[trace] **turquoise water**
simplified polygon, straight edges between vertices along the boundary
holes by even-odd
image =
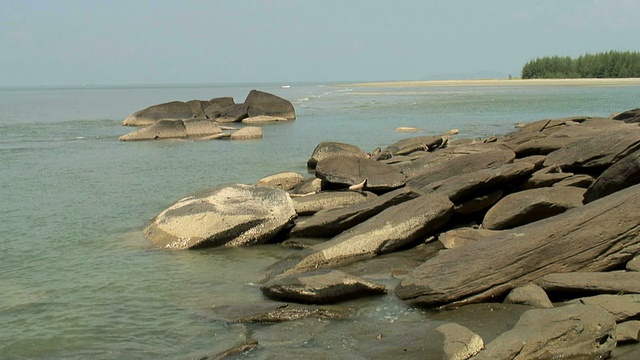
[[[251,304],[262,300],[257,284],[265,267],[289,252],[274,244],[246,249],[220,249],[174,252],[153,249],[140,235],[145,223],[177,199],[194,192],[225,183],[252,183],[264,176],[287,169],[308,175],[304,164],[319,141],[331,140],[351,143],[370,151],[411,135],[393,132],[398,126],[413,126],[424,130],[414,135],[435,135],[454,128],[460,129],[460,137],[482,137],[510,132],[516,123],[547,118],[580,115],[603,116],[640,106],[640,87],[524,87],[352,88],[337,85],[295,84],[285,89],[278,85],[233,85],[52,88],[0,88],[0,325],[0,359],[115,359],[196,358],[216,353],[236,343],[246,330],[221,320],[211,308],[231,304]],[[173,100],[206,99],[231,95],[239,102],[254,88],[273,93],[293,101],[299,118],[291,123],[263,125],[264,139],[253,141],[211,141],[203,142],[165,141],[121,143],[117,137],[132,130],[118,125],[127,115],[152,104]],[[374,322],[380,305],[366,300],[362,304],[362,318]],[[381,302],[390,304],[386,316],[399,306],[390,295]]]

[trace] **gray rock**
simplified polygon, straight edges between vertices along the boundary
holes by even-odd
[[[296,274],[285,276],[275,278],[263,284],[260,288],[264,295],[272,299],[308,303],[321,304],[334,303],[359,297],[373,295],[385,294],[387,291],[385,285],[373,283],[337,270],[320,270],[301,274]]]
[[[265,115],[268,116],[284,118],[290,120],[295,120],[296,116],[293,104],[289,101],[275,95],[257,90],[251,90],[244,102],[244,104],[248,106],[248,117],[253,117]]]
[[[508,294],[504,301],[505,303],[529,305],[539,308],[553,308],[553,305],[546,293],[540,286],[531,283],[526,285],[515,288]]]
[[[395,189],[405,185],[405,176],[394,167],[383,163],[368,159],[345,156],[334,156],[318,161],[316,168],[316,177],[324,180],[323,184],[328,183],[336,187],[346,187],[362,183],[366,178],[366,183],[364,189],[375,192],[383,192]]]
[[[574,293],[585,294],[601,294],[636,293],[640,293],[640,272],[613,271],[611,272],[579,272],[557,273],[549,274],[542,277],[538,284],[548,292]]]
[[[208,107],[208,101],[196,100],[191,100],[186,102],[186,103],[190,108],[192,112],[192,117],[195,118],[205,118],[204,109],[203,105]]]
[[[287,193],[281,190],[267,187],[243,185],[223,185],[210,190],[181,199],[151,220],[144,230],[144,235],[158,247],[173,249],[186,249],[200,247],[226,246],[231,247],[244,246],[268,242],[292,221],[295,216],[295,211],[292,200]]]
[[[636,320],[632,320],[623,322],[617,325],[616,330],[616,338],[618,343],[636,343],[640,341],[640,321]]]
[[[629,271],[636,271],[636,272],[640,271],[640,256],[636,256],[626,264],[626,269]]]
[[[291,120],[283,117],[277,117],[265,115],[258,115],[260,116],[256,116],[248,117],[242,120],[243,123],[256,124],[264,123],[268,123],[284,121],[288,121]]]
[[[411,188],[405,187],[354,205],[336,208],[330,207],[318,212],[313,216],[296,223],[291,232],[291,237],[325,237],[329,238],[335,236],[392,206],[413,199],[423,194]]]
[[[640,150],[636,150],[618,161],[612,165],[599,176],[595,181],[587,190],[584,195],[584,203],[588,203],[597,199],[633,185],[640,183]]]
[[[204,109],[204,115],[210,119],[215,118],[221,109],[235,104],[233,97],[221,97],[219,98],[214,98],[208,101],[207,105]]]
[[[342,309],[328,308],[306,305],[295,305],[284,303],[270,302],[266,303],[257,303],[249,305],[217,306],[214,309],[216,315],[220,316],[233,323],[247,323],[270,324],[292,321],[311,318],[314,319],[346,319],[350,314]]]
[[[194,114],[191,107],[187,103],[180,101],[171,102],[154,105],[134,113],[123,120],[122,125],[129,126],[136,126],[138,127],[151,125],[162,119],[167,119],[171,120],[192,118]]]
[[[528,141],[517,146],[514,150],[518,157],[521,157],[535,155],[546,155],[552,152],[576,142],[581,140],[583,138],[577,137],[556,137],[550,136],[543,138],[539,138]]]
[[[305,179],[303,176],[295,172],[281,172],[274,174],[270,175],[259,180],[256,185],[273,187],[287,191],[290,190],[303,183]]]
[[[460,215],[467,215],[476,213],[485,210],[489,208],[498,202],[502,198],[503,194],[503,190],[496,190],[487,194],[483,194],[477,195],[469,199],[465,199],[465,201],[455,205],[454,209],[454,213]]]
[[[522,191],[508,195],[496,203],[486,214],[482,223],[483,228],[494,230],[500,230],[512,228],[557,215],[564,212],[569,209],[582,206],[582,199],[585,189],[573,187],[553,187],[549,188],[542,188]]]
[[[477,354],[484,348],[484,341],[480,336],[463,326],[453,323],[449,323],[438,326],[435,330],[444,336],[444,353],[441,359],[462,360],[468,359]]]
[[[236,131],[231,134],[230,139],[233,140],[239,140],[260,139],[263,137],[263,130],[259,127],[251,126],[247,126]]]
[[[248,105],[244,104],[234,104],[222,108],[214,112],[210,112],[209,118],[217,122],[224,123],[228,123],[239,122],[248,117]]]
[[[200,137],[209,136],[217,134],[222,133],[222,129],[218,125],[212,121],[206,118],[195,118],[191,119],[186,119],[182,121],[185,127],[186,132],[188,137]]]
[[[513,328],[488,344],[485,350],[479,353],[475,359],[481,360],[486,359],[494,360],[509,359],[558,359],[562,358],[575,359],[602,359],[607,358],[616,345],[615,330],[616,325],[612,316],[604,310],[596,306],[574,305],[550,309],[535,309],[525,312]]]
[[[587,189],[594,181],[594,177],[584,174],[576,174],[572,176],[564,179],[558,182],[553,184],[554,187],[561,186],[570,186],[583,188]]]
[[[182,120],[157,120],[154,124],[144,127],[133,132],[122,136],[118,139],[121,141],[133,141],[150,140],[161,139],[180,138],[184,138],[188,136],[186,128]]]
[[[388,152],[393,156],[406,155],[419,151],[423,152],[436,150],[446,143],[447,137],[439,136],[421,136],[419,137],[414,137],[401,140],[389,146],[381,152],[383,153]]]
[[[297,214],[303,216],[316,214],[315,213],[326,208],[331,208],[349,206],[369,200],[377,196],[375,194],[368,192],[342,191],[324,191],[306,196],[298,197],[293,197],[294,206]]]
[[[636,294],[620,295],[607,295],[600,295],[575,299],[567,302],[567,304],[576,304],[593,305],[602,308],[614,316],[616,322],[618,323],[637,318],[640,313],[640,295]]]
[[[307,195],[320,192],[321,188],[322,180],[314,177],[313,178],[309,178],[304,181],[289,192],[293,195]]]
[[[629,110],[612,116],[611,119],[616,120],[622,121],[626,123],[640,123],[640,108],[636,108],[636,109]]]
[[[296,253],[274,264],[271,270],[271,277],[280,273],[289,274],[305,272],[321,268],[329,268],[348,265],[365,259],[369,259],[382,254],[391,252],[425,238],[436,231],[448,221],[453,212],[453,205],[446,197],[437,195],[419,197],[388,208],[370,219],[313,248]]]
[[[316,146],[310,158],[307,162],[307,166],[310,168],[315,168],[318,162],[329,157],[338,156],[347,156],[359,158],[369,158],[368,154],[358,147],[353,145],[336,142],[322,142]]]
[[[453,229],[442,233],[438,235],[438,239],[446,249],[451,249],[470,244],[484,239],[497,233],[497,231],[484,229],[468,228],[460,228],[456,229]]]
[[[553,186],[553,185],[571,177],[575,174],[567,172],[563,172],[559,167],[555,166],[550,167],[546,167],[534,172],[524,185],[524,189],[533,189]]]

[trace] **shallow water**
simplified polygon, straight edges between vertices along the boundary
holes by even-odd
[[[266,267],[291,251],[274,245],[243,249],[216,249],[175,252],[152,249],[140,233],[145,223],[180,197],[224,183],[252,183],[262,177],[280,171],[296,171],[308,176],[305,164],[317,143],[327,140],[351,143],[370,151],[412,135],[436,135],[451,129],[460,129],[460,137],[476,138],[509,132],[517,122],[574,115],[607,116],[611,113],[638,107],[640,87],[571,87],[349,88],[328,84],[293,84],[287,89],[271,84],[228,85],[53,88],[0,88],[0,288],[3,294],[0,300],[0,359],[69,359],[196,358],[217,353],[234,344],[246,334],[244,326],[230,325],[212,310],[215,306],[254,303],[263,299],[256,284]],[[119,126],[119,122],[132,112],[158,102],[232,96],[240,103],[253,87],[277,94],[294,102],[298,116],[297,121],[263,126],[264,139],[253,141],[161,141],[121,143],[117,137],[134,129]],[[429,317],[409,309],[391,295],[352,302],[360,309],[354,321],[382,324],[404,318]],[[290,342],[306,350],[313,349],[339,357],[340,336],[324,335],[320,344]],[[264,343],[307,327],[303,322],[256,330]],[[326,333],[337,334],[349,328],[344,322],[326,322]],[[414,134],[395,133],[394,128],[410,125],[424,130]]]

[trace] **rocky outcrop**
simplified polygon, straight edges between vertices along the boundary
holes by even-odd
[[[636,184],[640,183],[640,150],[636,150],[618,161],[605,170],[586,191],[584,195],[584,203],[588,203],[602,197]]]
[[[454,229],[443,232],[438,235],[438,239],[446,249],[451,249],[473,243],[477,241],[482,241],[483,239],[496,234],[498,231],[468,227],[462,228]]]
[[[599,295],[595,296],[578,298],[567,302],[567,304],[574,305],[591,305],[599,307],[605,310],[612,315],[617,323],[626,321],[637,318],[640,314],[640,295],[636,294],[629,294],[627,295]]]
[[[129,126],[138,126],[136,127],[152,125],[159,120],[178,120],[191,118],[195,115],[191,106],[185,102],[177,101],[176,101],[154,105],[134,113],[122,121],[122,125]]]
[[[233,247],[258,244],[268,242],[290,223],[295,216],[295,211],[292,200],[287,193],[281,190],[267,187],[243,185],[226,185],[198,194],[181,199],[151,220],[144,230],[144,235],[156,246],[169,249],[185,249],[220,246]]]
[[[232,133],[230,137],[231,140],[241,140],[260,139],[263,137],[263,133],[260,127],[249,126],[240,129]]]
[[[346,156],[358,158],[369,158],[368,154],[358,147],[353,145],[336,142],[322,142],[317,145],[307,163],[307,167],[314,169],[319,161],[334,156]]]
[[[640,123],[640,108],[636,108],[631,110],[625,111],[621,113],[615,114],[610,119],[622,121],[626,123]]]
[[[124,135],[119,138],[120,141],[128,141],[151,140],[159,139],[180,138],[184,138],[188,136],[184,122],[181,120],[160,120],[151,125],[140,129],[131,133]]]
[[[340,191],[325,191],[323,192],[315,193],[305,196],[293,197],[294,206],[298,215],[305,216],[312,215],[324,209],[341,207],[345,206],[349,206],[363,202],[375,197],[375,194],[368,192]]]
[[[549,274],[542,277],[538,282],[541,287],[548,292],[553,293],[599,294],[639,293],[640,293],[640,272],[613,271],[609,272],[579,272],[557,273]]]
[[[319,161],[315,169],[317,177],[323,180],[323,188],[345,188],[354,185],[364,183],[362,190],[367,190],[378,193],[392,190],[401,187],[405,185],[405,176],[394,167],[383,163],[368,159],[346,156],[333,156]]]

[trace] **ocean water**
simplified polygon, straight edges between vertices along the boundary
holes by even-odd
[[[318,142],[329,140],[351,143],[369,151],[410,136],[439,134],[454,128],[460,130],[459,137],[475,138],[507,133],[519,122],[575,115],[604,116],[640,106],[640,87],[467,87],[383,88],[351,87],[332,84],[292,84],[288,89],[276,84],[182,85],[123,87],[68,87],[0,88],[0,305],[0,359],[193,359],[214,354],[235,344],[246,335],[247,327],[228,323],[214,309],[228,305],[249,305],[263,301],[257,283],[266,267],[289,252],[275,244],[243,249],[211,249],[199,251],[170,251],[154,249],[142,236],[141,229],[152,217],[183,196],[225,183],[252,183],[262,177],[281,171],[296,171],[308,177],[306,162]],[[160,102],[232,96],[240,103],[251,89],[260,89],[292,100],[299,118],[293,122],[263,125],[264,139],[248,141],[181,141],[119,142],[117,137],[135,129],[119,126],[120,121],[135,111]],[[380,299],[355,302],[360,309],[358,321],[386,323],[410,311],[390,295]],[[322,345],[305,345],[307,350],[335,351],[335,357],[348,350],[338,335],[333,338],[325,336]],[[295,330],[298,335],[304,323],[259,329],[263,337]],[[416,126],[423,131],[409,135],[392,131],[399,126]],[[346,324],[328,324],[325,333],[344,331]],[[269,354],[269,340],[263,350],[246,355],[256,359]],[[274,349],[298,344],[272,340]]]

